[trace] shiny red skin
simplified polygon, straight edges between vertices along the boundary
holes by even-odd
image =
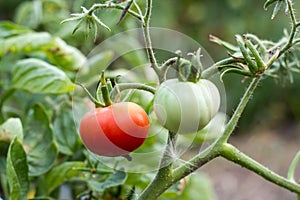
[[[86,148],[97,155],[113,157],[118,156],[127,155],[139,147],[143,144],[148,135],[150,125],[149,124],[149,120],[146,112],[137,104],[130,102],[120,102],[104,108],[98,108],[85,114],[81,120],[79,129],[81,138]]]

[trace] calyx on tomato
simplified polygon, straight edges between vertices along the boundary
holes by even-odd
[[[197,83],[181,81],[177,79],[169,79],[161,84],[158,88],[154,97],[154,111],[157,117],[159,122],[166,128],[171,131],[175,133],[183,134],[194,133],[200,130],[206,126],[215,115],[218,111],[220,106],[220,95],[218,90],[216,86],[210,81],[205,79],[200,79]]]
[[[81,120],[79,129],[81,138],[86,148],[97,155],[114,157],[117,156],[127,155],[142,145],[147,137],[149,130],[149,120],[146,112],[137,104],[130,102],[120,102],[107,107],[101,107],[89,112],[83,116],[82,120]]]

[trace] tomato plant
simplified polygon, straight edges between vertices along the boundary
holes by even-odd
[[[166,128],[171,131],[175,133],[185,134],[188,133],[194,133],[200,130],[206,126],[215,115],[219,109],[220,103],[220,96],[219,92],[217,88],[211,81],[204,79],[200,79],[197,83],[180,81],[177,79],[169,79],[161,84],[157,90],[154,99],[154,110],[160,123]]]
[[[300,184],[296,177],[296,170],[300,160],[300,150],[295,156],[291,163],[286,177],[276,173],[248,156],[231,144],[229,139],[238,124],[239,120],[258,85],[268,78],[283,79],[293,82],[293,72],[299,72],[299,32],[300,22],[296,16],[293,0],[267,0],[264,6],[266,10],[274,4],[273,19],[283,7],[291,22],[291,29],[286,31],[278,41],[270,41],[251,34],[235,35],[236,43],[232,44],[210,35],[210,41],[225,47],[228,52],[227,57],[215,63],[209,62],[200,44],[180,39],[173,30],[164,36],[157,28],[150,28],[150,19],[167,19],[166,12],[159,12],[164,16],[152,16],[153,0],[115,0],[98,3],[94,0],[86,2],[61,0],[36,0],[23,2],[17,11],[15,24],[8,21],[0,23],[0,199],[133,199],[145,200],[166,199],[216,199],[207,178],[194,173],[205,164],[218,157],[222,157],[241,166],[278,185],[300,196]],[[221,113],[221,94],[212,80],[227,78],[229,73],[243,75],[243,84],[249,84],[233,113]],[[185,22],[189,18],[195,27],[207,31],[197,23],[204,20],[205,13],[195,17],[194,12],[207,11],[205,2],[198,3],[182,1],[175,5],[165,1],[155,1],[166,5],[168,12],[181,11],[179,23]],[[140,22],[141,29],[130,30],[120,35],[115,33],[130,27],[136,28],[136,23],[128,23],[128,19]],[[217,113],[223,115],[229,114],[229,120],[221,124],[217,118],[212,119]],[[210,136],[217,133],[212,142],[205,136],[200,142],[195,140],[202,133]],[[242,6],[233,1],[223,1],[222,6],[229,3],[246,13]],[[121,73],[130,74],[129,72],[138,71],[137,75],[120,80]],[[97,108],[88,112],[91,104],[86,97],[86,93]],[[197,152],[186,152],[195,147],[204,144]],[[108,80],[104,76],[104,71],[112,74]],[[105,28],[99,38],[98,27]],[[87,89],[96,89],[94,97]],[[94,37],[85,37],[89,32],[94,32]],[[105,37],[114,34],[109,40],[101,41]],[[110,25],[114,21],[121,26],[115,27]],[[71,36],[70,26],[77,34]],[[115,11],[107,12],[96,12],[103,9]],[[77,85],[82,86],[83,90],[76,90]],[[100,44],[94,50],[89,52],[96,44]],[[181,9],[169,9],[174,5]],[[78,128],[73,122],[80,122]],[[139,70],[140,66],[149,68]],[[98,77],[102,70],[101,81]],[[118,20],[111,17],[118,15]],[[70,18],[70,10],[74,11]],[[210,20],[216,19],[209,15]],[[167,80],[170,76],[176,78]],[[229,87],[232,91],[237,88]],[[91,6],[88,10],[85,6]]]
[[[137,104],[130,102],[120,102],[104,108],[97,108],[85,114],[80,123],[80,135],[83,142],[90,151],[98,155],[105,156],[117,156],[126,155],[133,151],[143,144],[143,143],[147,137],[149,130],[149,120],[146,112]]]

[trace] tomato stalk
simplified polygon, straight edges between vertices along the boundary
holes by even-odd
[[[105,105],[100,101],[94,97],[93,96],[84,85],[78,82],[75,83],[82,88],[88,96],[91,101],[95,104],[95,107],[104,107]]]
[[[201,48],[200,48],[194,53],[190,53],[187,55],[191,56],[191,65],[190,74],[187,78],[187,80],[195,83],[198,82],[201,77],[202,71],[203,71],[203,67],[202,63],[200,59],[202,55],[201,54]]]
[[[108,86],[104,73],[104,71],[102,71],[100,78],[100,82],[97,89],[96,94],[98,101],[100,101],[102,99],[105,105],[105,107],[108,106],[112,105],[112,102],[110,98],[110,93],[109,89],[111,86],[112,85]]]
[[[138,83],[121,83],[119,84],[115,84],[117,85],[114,87],[118,87],[119,92],[126,90],[134,89],[143,90],[149,92],[153,94],[155,94],[156,90],[154,87],[144,84]]]
[[[112,105],[112,102],[110,98],[110,92],[112,89],[112,85],[110,81],[106,81],[105,74],[104,76],[104,71],[101,72],[99,84],[97,87],[96,92],[96,98],[93,96],[83,84],[77,82],[76,84],[80,86],[85,92],[88,96],[91,101],[95,104],[95,107],[106,107]]]

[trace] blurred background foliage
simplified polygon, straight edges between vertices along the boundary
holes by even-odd
[[[272,9],[265,11],[263,8],[264,1],[258,0],[247,1],[241,0],[226,0],[222,1],[216,0],[166,0],[162,1],[154,0],[152,26],[172,29],[183,33],[191,37],[200,43],[208,52],[213,59],[217,61],[227,56],[226,51],[222,48],[210,42],[208,38],[209,34],[215,35],[223,39],[234,43],[234,34],[253,33],[259,37],[269,40],[279,40],[283,34],[283,28],[289,29],[289,21],[287,16],[282,12],[273,20],[271,20]],[[111,33],[101,28],[95,42],[92,36],[86,37],[81,29],[72,36],[72,30],[75,24],[70,23],[60,24],[61,21],[69,17],[70,13],[81,12],[81,5],[88,8],[95,2],[103,2],[105,1],[87,0],[44,0],[34,1],[12,0],[8,1],[0,0],[0,20],[9,20],[38,31],[47,31],[64,39],[67,43],[80,49],[84,54],[88,54],[90,50],[104,39],[121,31],[138,26],[136,20],[127,16],[126,21],[116,25],[120,15],[121,11],[112,11],[102,10],[97,13],[105,23],[111,27]],[[300,119],[299,95],[300,91],[299,77],[296,73],[293,85],[289,82],[283,83],[270,78],[264,80],[248,107],[240,123],[240,129],[245,131],[255,126],[259,125],[277,128],[278,126],[294,124]],[[235,75],[227,75],[224,79],[227,97],[227,111],[230,115],[237,104],[246,87],[247,81],[243,83],[243,77]],[[296,9],[300,9],[300,4],[295,2]],[[140,5],[145,1],[139,0]]]

